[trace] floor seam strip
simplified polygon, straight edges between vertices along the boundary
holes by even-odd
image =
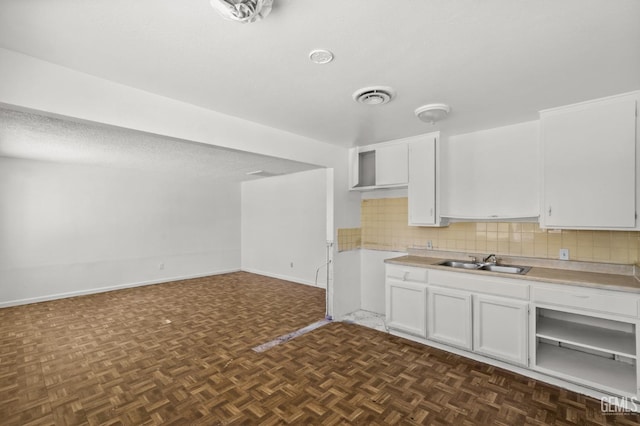
[[[332,321],[329,319],[324,319],[306,326],[293,332],[280,336],[275,339],[265,343],[252,348],[252,350],[259,353],[286,342],[314,330],[327,324]]]

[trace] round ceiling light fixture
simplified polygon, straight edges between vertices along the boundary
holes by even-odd
[[[330,62],[334,59],[334,55],[331,51],[324,49],[317,49],[309,52],[309,58],[313,63],[318,64],[326,64]]]
[[[353,94],[353,99],[357,102],[368,105],[380,105],[385,104],[392,100],[395,95],[394,90],[389,87],[381,86],[377,86],[373,87],[367,87],[360,89]]]
[[[223,18],[242,23],[250,23],[258,21],[265,18],[271,12],[273,0],[210,0],[211,5]]]
[[[424,105],[416,109],[415,112],[416,117],[425,122],[429,123],[433,125],[437,122],[447,117],[451,110],[450,106],[446,104],[442,103],[436,103]]]

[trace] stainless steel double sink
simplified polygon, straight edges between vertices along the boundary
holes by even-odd
[[[438,265],[445,266],[458,269],[479,270],[509,274],[526,274],[532,267],[528,267],[511,265],[499,265],[491,263],[466,262],[462,261],[449,260],[438,263]]]

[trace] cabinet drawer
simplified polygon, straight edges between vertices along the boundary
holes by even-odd
[[[406,266],[387,264],[386,267],[386,273],[387,277],[395,279],[402,281],[427,282],[427,269],[423,268],[412,267]]]
[[[553,305],[570,307],[599,312],[632,317],[638,317],[638,297],[628,294],[579,288],[533,287],[533,302]]]
[[[476,293],[480,293],[491,294],[509,298],[515,298],[525,300],[529,300],[529,284],[518,280],[488,276],[482,276],[478,274],[457,273],[453,272],[435,270],[431,270],[429,276],[429,284],[469,291]]]

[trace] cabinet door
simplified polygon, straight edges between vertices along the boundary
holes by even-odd
[[[632,96],[626,96],[541,113],[543,152],[543,189],[542,224],[547,227],[570,228],[635,228],[636,188],[635,176],[636,156],[636,99]]]
[[[409,171],[408,194],[408,217],[410,226],[434,225],[436,221],[436,138],[428,137],[427,139],[409,143]]]
[[[442,216],[467,220],[480,219],[502,220],[507,221],[511,218],[539,217],[540,197],[539,121],[534,121],[448,137],[443,143],[440,157],[444,182],[446,182],[446,192],[443,192],[439,207],[439,211]]]
[[[375,186],[391,185],[406,184],[408,180],[408,148],[406,142],[398,144],[380,147],[375,149]]]
[[[471,295],[468,293],[434,287],[428,287],[428,305],[427,310],[428,314],[427,327],[428,331],[427,338],[469,350],[472,350],[471,303]]]
[[[475,352],[518,365],[527,366],[528,362],[527,338],[528,334],[528,303],[524,302],[481,295],[475,295],[474,299],[473,320],[473,344]]]
[[[425,338],[426,336],[426,285],[422,284],[396,280],[387,278],[386,285],[386,315],[387,327]]]

